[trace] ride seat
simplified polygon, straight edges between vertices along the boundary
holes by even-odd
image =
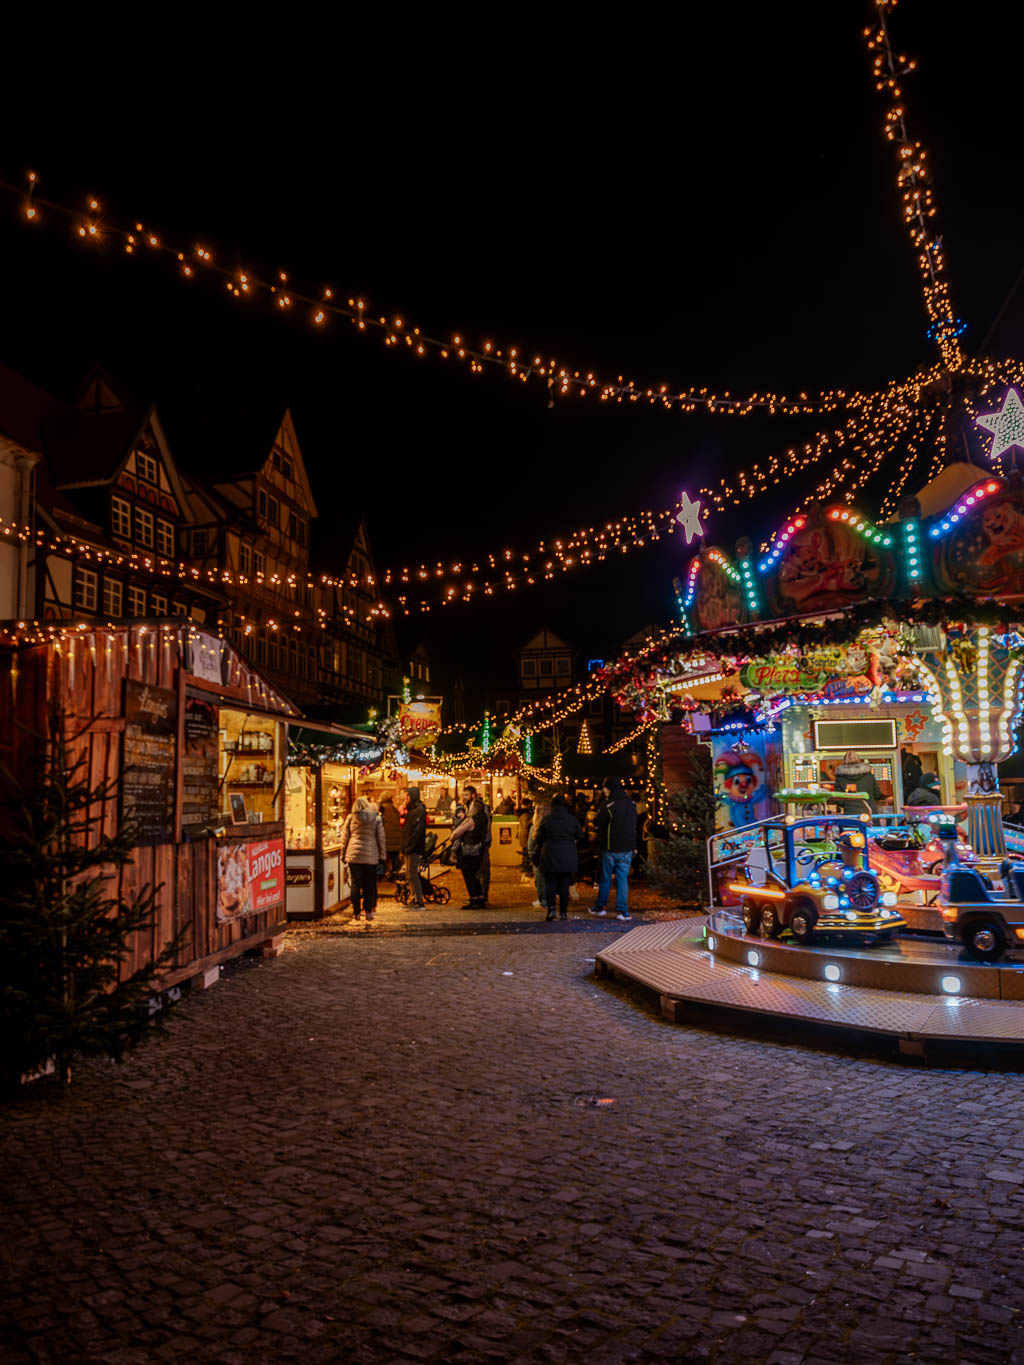
[[[951,871],[949,881],[949,901],[954,904],[978,902],[990,902],[992,898],[985,886],[982,877],[975,871],[963,868],[956,868]]]
[[[1024,901],[1024,863],[1015,862],[1005,859],[1000,865],[1000,874],[1003,880],[1007,893],[1019,900]]]
[[[765,886],[771,866],[768,851],[764,846],[752,849],[748,855],[745,868],[747,877],[751,884],[758,886]]]

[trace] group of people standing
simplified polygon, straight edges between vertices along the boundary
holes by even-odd
[[[341,831],[341,856],[349,870],[353,919],[359,921],[364,913],[368,921],[375,919],[378,877],[396,874],[402,865],[414,898],[413,909],[424,909],[422,885],[419,873],[421,860],[424,856],[427,824],[426,810],[417,787],[409,787],[404,813],[400,813],[390,795],[383,796],[378,807],[365,796],[357,797],[353,810],[346,818]]]
[[[412,892],[408,909],[425,909],[420,869],[426,854],[427,812],[417,787],[409,787],[403,813],[390,795],[382,796],[379,807],[363,795],[358,797],[341,830],[341,855],[349,870],[353,919],[375,919],[378,877],[397,874],[400,864]],[[546,920],[568,919],[568,904],[580,875],[580,850],[590,847],[587,829],[563,793],[556,793],[549,802],[525,800],[519,811],[529,857],[535,870],[536,905],[546,910]],[[638,847],[638,808],[617,778],[606,778],[594,817],[594,839],[596,900],[589,913],[606,916],[614,883],[618,920],[629,920],[628,878]],[[491,811],[476,788],[468,784],[463,790],[463,801],[452,810],[451,858],[462,874],[468,898],[462,909],[487,908],[490,880]],[[498,793],[497,814],[516,814],[512,799]]]
[[[556,794],[550,803],[538,802],[534,812],[527,848],[535,870],[536,903],[546,910],[546,921],[555,920],[557,911],[561,919],[567,919],[569,899],[580,873],[579,852],[588,840],[584,825],[562,794]],[[617,778],[606,778],[602,785],[603,798],[595,813],[595,835],[598,864],[596,901],[588,910],[595,915],[607,915],[613,881],[615,887],[617,920],[631,920],[628,898],[628,878],[637,849],[638,818],[636,805]]]

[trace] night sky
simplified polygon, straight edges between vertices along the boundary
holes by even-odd
[[[485,11],[473,21],[382,12],[380,26],[238,36],[175,23],[129,65],[86,29],[83,52],[48,58],[8,90],[7,106],[32,113],[9,128],[0,172],[7,181],[37,169],[43,194],[72,203],[94,193],[120,222],[137,218],[263,275],[285,268],[296,286],[363,294],[376,312],[401,313],[437,336],[452,330],[641,381],[745,390],[875,385],[933,359],[911,250],[897,213],[894,164],[861,35],[872,6],[839,4],[685,6],[685,22],[670,28],[639,11],[627,32],[584,14],[569,28],[540,13]],[[337,320],[325,336],[261,303],[232,304],[213,284],[183,285],[170,270],[75,242],[66,226],[27,229],[7,195],[0,199],[0,249],[6,266],[0,360],[64,392],[98,359],[137,395],[169,408],[217,404],[239,409],[275,397],[291,404],[320,509],[364,505],[378,566],[477,555],[671,501],[713,474],[740,467],[815,430],[783,419],[705,417],[565,398],[548,409],[546,390],[393,353]],[[955,308],[967,320],[966,349],[978,349],[1024,264],[1019,102],[1007,53],[1020,49],[1024,22],[994,3],[973,4],[956,25],[936,24],[940,6],[904,0],[890,22],[896,45],[920,60],[904,91],[910,130],[929,150]],[[585,657],[611,653],[632,630],[671,618],[671,580],[686,559],[673,539],[550,586],[405,623],[406,634],[499,679],[513,649],[542,624],[561,632]],[[729,548],[741,530],[765,536],[800,496],[792,484],[780,498],[713,522],[708,539]],[[1024,284],[1007,309],[989,351],[1021,354]]]

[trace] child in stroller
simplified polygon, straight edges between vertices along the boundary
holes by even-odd
[[[450,840],[439,848],[437,832],[428,830],[425,839],[425,852],[421,858],[419,872],[424,902],[441,905],[449,903],[452,894],[447,886],[438,884],[443,876],[447,876],[448,868],[439,874],[435,881],[431,876],[431,864],[436,860],[446,861],[443,855],[450,845]],[[411,888],[403,867],[396,875],[394,894],[401,905],[407,905],[411,898]]]

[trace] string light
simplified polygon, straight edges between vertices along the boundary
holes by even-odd
[[[0,189],[20,199],[25,219],[38,224],[37,204],[43,204],[54,215],[71,221],[79,238],[99,238],[119,243],[126,254],[138,260],[140,244],[148,248],[144,255],[168,255],[188,268],[183,272],[190,278],[199,266],[223,281],[226,293],[235,298],[269,295],[279,313],[301,305],[318,328],[332,317],[348,321],[358,333],[379,333],[386,347],[466,365],[472,375],[495,369],[516,382],[542,381],[549,395],[594,397],[601,401],[640,403],[687,412],[698,410],[729,415],[747,415],[754,411],[787,416],[833,410],[848,398],[843,390],[811,395],[803,391],[792,397],[772,392],[755,392],[743,397],[695,386],[647,385],[621,374],[609,379],[541,354],[528,355],[519,347],[486,340],[473,345],[461,331],[445,340],[411,324],[406,314],[374,313],[363,297],[338,298],[332,288],[320,288],[316,293],[282,287],[291,277],[283,271],[273,283],[249,271],[233,270],[215,263],[210,249],[196,245],[186,252],[170,245],[169,240],[136,222],[132,231],[107,219],[102,223],[71,206],[37,197],[38,176],[30,171],[27,188],[0,180]],[[90,200],[89,215],[99,211],[98,201]]]
[[[897,184],[902,196],[902,211],[912,245],[917,253],[926,310],[929,321],[928,335],[936,341],[945,365],[949,370],[958,370],[964,360],[958,339],[964,330],[964,323],[954,315],[944,274],[944,258],[941,236],[936,235],[931,224],[936,212],[930,185],[931,174],[926,165],[926,153],[919,142],[911,142],[906,127],[900,80],[916,68],[916,62],[895,54],[891,46],[885,11],[895,9],[896,0],[875,0],[876,26],[864,30],[868,49],[874,54],[873,69],[877,90],[885,95],[887,105],[884,128],[885,136],[896,146],[898,161]]]
[[[619,752],[633,743],[642,735],[649,731],[653,725],[658,723],[656,718],[644,721],[635,728],[607,747],[605,753],[609,755]]]

